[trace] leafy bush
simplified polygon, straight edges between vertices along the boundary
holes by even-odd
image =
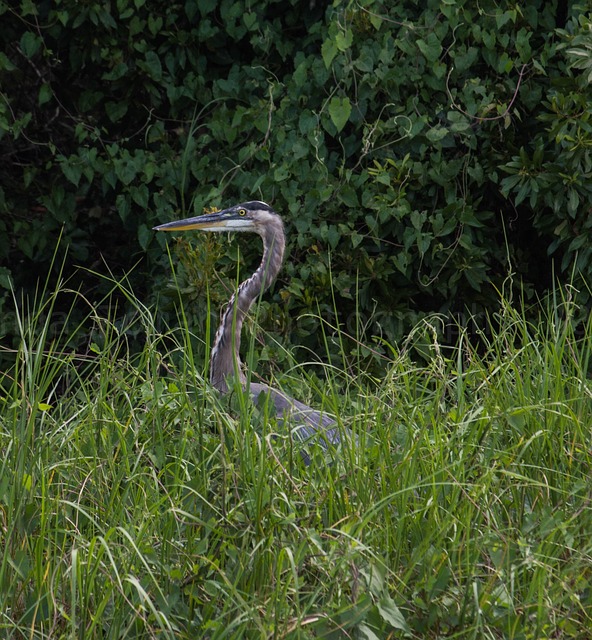
[[[141,262],[131,277],[146,297],[164,290],[170,271],[164,238],[154,239],[151,227],[158,222],[255,197],[272,203],[287,218],[291,258],[268,309],[274,331],[291,341],[315,349],[319,340],[308,311],[333,318],[336,310],[349,331],[363,330],[396,339],[428,311],[475,312],[497,305],[497,292],[512,266],[523,277],[526,293],[545,289],[552,269],[546,252],[558,254],[565,273],[579,251],[577,267],[589,277],[590,103],[585,81],[589,74],[590,24],[582,8],[573,5],[565,16],[555,4],[536,1],[525,7],[485,1],[474,6],[461,0],[393,3],[387,7],[375,0],[354,3],[264,0],[255,6],[242,0],[166,2],[127,0],[101,2],[10,3],[0,0],[1,31],[0,80],[6,89],[0,104],[0,148],[2,155],[0,202],[0,254],[7,265],[0,274],[2,287],[11,275],[17,287],[33,287],[37,273],[48,268],[60,233],[70,263],[100,268],[101,258],[118,274]],[[213,304],[224,298],[235,277],[236,248],[228,247],[217,264],[230,280],[212,287]],[[191,269],[180,268],[179,281],[186,291],[199,291],[210,270],[191,280]],[[240,254],[249,267],[257,258],[259,244],[243,239]],[[101,295],[100,285],[87,275],[82,285],[92,297]],[[195,323],[204,323],[204,312],[196,309]],[[167,298],[160,299],[166,316]]]
[[[592,80],[592,20],[581,14],[577,23],[573,20],[569,30],[561,31],[562,40],[555,49],[562,53],[564,74],[553,81],[546,94],[543,109],[537,119],[544,124],[512,160],[502,168],[510,175],[502,180],[502,190],[505,195],[512,195],[516,207],[526,200],[533,214],[533,228],[552,240],[548,246],[549,253],[561,252],[560,270],[564,273],[573,266],[588,277],[591,273],[592,255],[592,220],[590,204],[592,196],[592,100],[589,87]]]

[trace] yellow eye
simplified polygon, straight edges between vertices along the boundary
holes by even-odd
[[[238,214],[241,216],[245,216],[247,212],[246,211],[246,210],[242,208],[238,210]]]

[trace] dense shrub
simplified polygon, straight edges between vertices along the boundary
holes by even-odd
[[[590,59],[591,25],[582,8],[537,0],[526,5],[458,0],[390,3],[299,0],[146,2],[142,0],[30,2],[0,2],[0,81],[4,90],[0,104],[0,254],[5,264],[0,273],[0,286],[33,287],[37,274],[47,272],[61,233],[57,264],[68,247],[67,265],[81,264],[101,271],[101,257],[117,275],[140,261],[130,278],[147,299],[168,282],[170,270],[162,239],[150,231],[155,223],[252,198],[268,200],[287,218],[291,258],[270,303],[268,325],[291,342],[319,346],[308,311],[332,317],[335,308],[350,331],[373,318],[367,330],[396,339],[425,312],[477,312],[496,305],[497,293],[510,269],[517,270],[528,296],[550,285],[551,256],[559,256],[558,273],[569,274],[577,253],[577,269],[590,277]],[[180,280],[190,300],[203,297],[203,280],[211,277],[212,262],[201,250],[189,254],[182,242]],[[235,245],[218,250],[218,267],[234,282]],[[258,259],[259,243],[244,239],[239,246],[248,268]],[[101,295],[101,285],[86,275],[88,295]],[[211,289],[214,304],[227,294],[219,283]],[[196,307],[196,323],[205,314]]]

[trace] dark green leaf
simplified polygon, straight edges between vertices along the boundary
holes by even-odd
[[[333,97],[329,103],[329,112],[331,119],[337,130],[339,133],[341,131],[347,122],[350,116],[352,107],[349,98],[343,98]]]
[[[20,47],[24,55],[29,59],[33,58],[38,51],[41,45],[41,38],[35,34],[29,31],[25,31],[21,37],[20,42]]]

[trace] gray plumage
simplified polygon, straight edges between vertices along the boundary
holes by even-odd
[[[263,242],[263,254],[261,263],[252,276],[240,284],[223,311],[211,351],[210,374],[212,385],[223,393],[228,392],[232,380],[237,374],[243,388],[247,387],[254,401],[258,402],[261,395],[268,395],[267,400],[274,409],[279,421],[289,426],[295,439],[305,441],[313,438],[326,448],[328,444],[337,445],[341,440],[341,432],[333,418],[314,409],[267,385],[248,381],[240,360],[240,347],[242,327],[246,315],[254,302],[274,281],[282,265],[285,247],[284,225],[280,216],[267,204],[256,200],[236,205],[223,211],[160,225],[154,229],[165,231],[178,231],[196,229],[218,232],[233,231],[251,231],[259,234]],[[309,462],[308,453],[302,452],[305,462]]]

